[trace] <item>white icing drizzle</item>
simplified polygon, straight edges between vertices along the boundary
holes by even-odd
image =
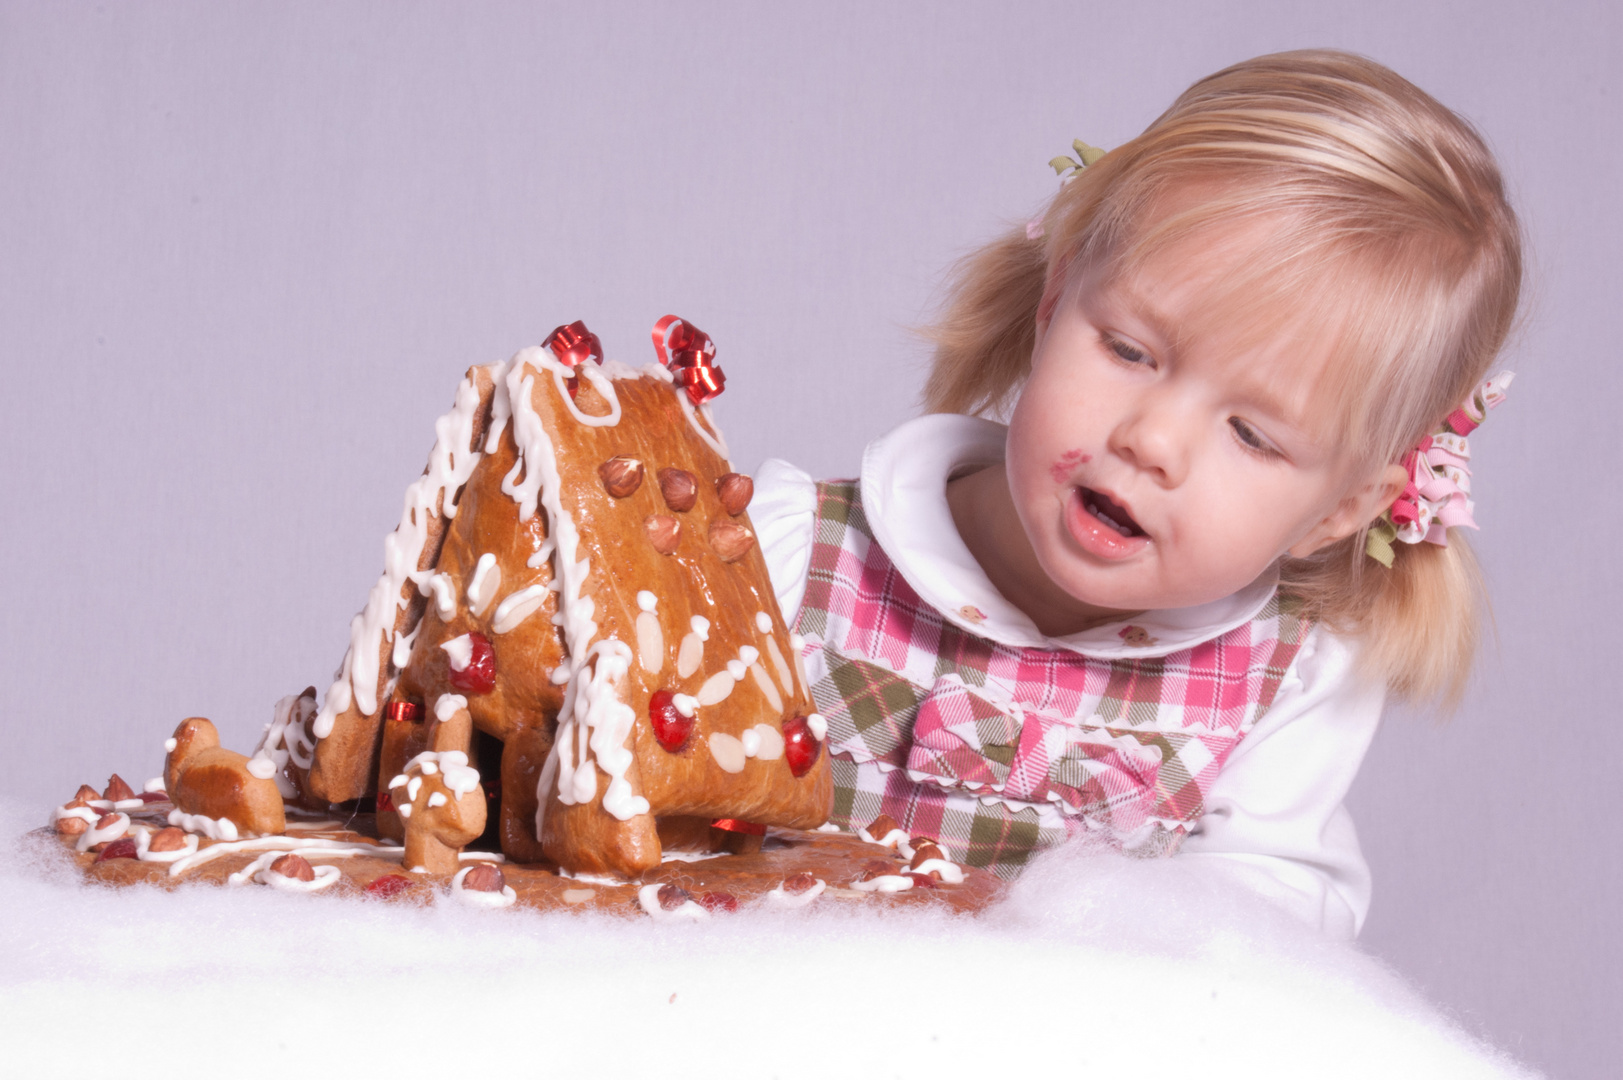
[[[178,827],[189,833],[197,833],[213,840],[226,842],[237,841],[242,834],[235,823],[229,818],[214,818],[200,814],[193,815],[176,808],[169,813],[166,820],[169,825]]]
[[[750,665],[749,670],[759,688],[762,692],[772,710],[779,713],[783,711],[783,702],[778,690],[762,665],[758,662]]]
[[[767,655],[771,662],[779,684],[786,694],[793,694],[795,690],[791,670],[775,638],[768,636],[766,640],[766,647]]]
[[[449,621],[456,615],[456,596],[454,582],[447,573],[437,572],[428,579],[428,588],[441,621]]]
[[[425,751],[412,758],[403,769],[406,776],[415,771],[427,776],[441,774],[441,783],[459,797],[466,795],[476,789],[480,781],[480,773],[470,765],[467,753],[457,750],[443,752]],[[412,777],[407,783],[409,799],[415,801],[420,785],[420,777]],[[464,699],[459,707],[466,707]],[[391,781],[391,788],[396,785]]]
[[[547,585],[535,584],[508,595],[497,607],[493,621],[492,630],[498,634],[505,634],[519,626],[531,615],[542,606],[550,590]]]
[[[849,888],[857,891],[888,893],[907,891],[915,886],[914,880],[909,876],[899,874],[895,875],[882,875],[866,881],[854,881],[850,883]]]
[[[933,871],[939,873],[942,881],[953,884],[963,883],[964,873],[959,865],[944,859],[926,859],[909,872],[927,875]]]
[[[254,768],[253,762],[261,760],[270,762],[272,778],[284,800],[295,798],[299,791],[283,771],[290,760],[300,769],[308,769],[313,762],[314,744],[307,735],[308,722],[315,711],[315,703],[312,697],[289,695],[278,700],[273,709],[273,720],[267,727],[250,763],[250,769]]]
[[[503,908],[511,906],[516,903],[516,891],[510,886],[504,885],[500,892],[484,892],[465,888],[463,883],[465,878],[475,867],[470,866],[460,869],[454,876],[451,883],[451,895],[460,901],[470,906],[484,908]]]
[[[268,780],[273,778],[277,772],[276,766],[271,759],[263,755],[257,754],[247,761],[246,770],[250,775],[262,780]]]
[[[690,425],[705,443],[726,462],[728,470],[731,471],[730,452],[715,423],[708,406],[703,405],[695,407],[685,391],[677,389],[675,395]],[[700,415],[705,420],[704,425],[699,422]]]
[[[857,830],[857,835],[866,842],[889,848],[895,848],[901,856],[910,859],[914,853],[914,848],[910,845],[908,835],[900,828],[894,828],[881,837],[873,837],[865,826]]]
[[[459,672],[465,670],[472,661],[472,642],[470,634],[464,634],[442,643],[440,647],[447,653],[451,670]]]
[[[543,353],[542,358],[553,371],[554,383],[561,400],[578,421],[589,426],[617,426],[621,416],[621,406],[610,379],[603,374],[600,365],[590,359],[571,369]],[[566,381],[572,375],[583,377],[594,386],[610,405],[610,412],[603,416],[591,416],[580,411],[568,391]]]
[[[178,743],[177,738],[171,737],[164,741],[164,749],[166,753],[172,753],[177,749]]]
[[[87,807],[74,807],[58,806],[53,811],[48,823],[52,825],[65,818],[77,818],[92,826],[103,816],[103,812]]]
[[[166,792],[165,781],[163,777],[159,776],[146,781],[142,791],[146,793]]]
[[[692,899],[687,900],[678,908],[667,911],[659,904],[658,893],[663,886],[660,882],[641,886],[638,891],[638,902],[643,911],[656,921],[665,922],[701,922],[710,918],[709,913]]]
[[[356,843],[315,838],[284,836],[263,837],[216,843],[202,848],[193,855],[175,862],[170,866],[169,877],[179,877],[187,871],[221,856],[244,851],[306,852],[314,850],[336,857],[361,854],[394,861],[402,859],[404,848]]]
[[[704,639],[695,631],[684,636],[680,645],[677,662],[677,673],[680,678],[688,678],[701,666],[704,649]]]
[[[640,590],[636,597],[639,608],[642,612],[646,612],[651,613],[655,611],[657,606],[657,598],[655,594],[648,590]]]
[[[459,386],[453,409],[435,421],[436,439],[425,474],[407,488],[401,520],[396,529],[385,538],[385,569],[369,593],[366,605],[351,621],[350,643],[334,683],[329,688],[311,730],[318,741],[331,735],[337,715],[352,706],[368,717],[378,710],[382,642],[393,635],[397,613],[407,605],[401,589],[409,579],[421,586],[429,575],[417,570],[428,535],[429,522],[443,496],[441,512],[448,521],[456,515],[455,493],[466,483],[482,455],[470,449],[480,409],[480,392],[474,379],[465,377]],[[488,369],[499,385],[506,372],[503,365]]]
[[[320,891],[336,883],[342,872],[334,865],[313,866],[314,878],[307,882],[293,878],[271,869],[271,864],[287,853],[280,851],[270,851],[260,856],[243,869],[228,876],[227,883],[232,886],[239,886],[254,881],[285,892],[304,894]]]
[[[501,570],[495,555],[488,552],[480,555],[474,572],[469,582],[466,593],[471,613],[476,616],[482,616],[499,587],[501,580]]]
[[[665,661],[665,651],[662,627],[658,616],[650,609],[644,609],[637,616],[635,625],[638,643],[638,656],[641,667],[646,671],[657,674],[662,669]]]
[[[736,682],[730,671],[722,670],[709,677],[700,688],[696,697],[699,704],[705,706],[718,704],[729,696]]]
[[[416,776],[410,776],[406,785],[407,797],[411,802],[415,803],[423,782],[423,777],[420,775]]]
[[[88,850],[92,845],[114,841],[124,837],[129,830],[130,819],[125,813],[115,813],[112,821],[102,827],[97,827],[95,823],[99,818],[90,821],[90,827],[79,836],[75,846],[77,851],[82,853]],[[64,817],[77,815],[63,814]]]
[[[587,872],[572,872],[560,866],[558,873],[559,877],[566,879],[608,886],[622,886],[630,884],[627,880],[612,874]]]
[[[674,693],[672,699],[673,705],[682,716],[691,718],[699,704],[697,698],[683,693]]]
[[[441,694],[435,702],[434,714],[437,720],[442,723],[447,723],[460,711],[467,709],[468,703],[466,698],[459,694]]]
[[[403,634],[397,633],[391,653],[391,661],[397,669],[402,669],[408,664],[412,650],[418,635],[422,629],[422,622],[420,621],[410,632]],[[392,680],[389,685],[390,693],[394,684]]]
[[[823,879],[814,879],[814,885],[803,893],[797,894],[787,893],[781,884],[766,894],[767,901],[771,904],[789,909],[804,907],[816,900],[825,891],[826,883]]]
[[[669,850],[662,852],[662,862],[678,862],[689,863],[709,860],[731,854],[725,851],[715,852],[702,852]]]
[[[669,384],[674,383],[674,374],[665,366],[656,362],[650,362],[640,369],[641,374]]]
[[[448,800],[443,792],[435,792],[431,794],[427,806],[431,809],[447,804]]]
[[[743,679],[746,669],[744,663],[735,659],[726,661],[726,669],[728,674],[735,682]]]
[[[458,856],[459,861],[489,862],[501,864],[506,862],[506,855],[500,852],[480,851],[459,851]]]
[[[742,742],[739,738],[723,733],[717,732],[711,734],[707,741],[712,757],[723,771],[735,774],[740,772],[744,769],[748,755]]]
[[[764,635],[769,635],[772,630],[772,622],[770,617],[765,611],[758,611],[755,616],[755,621],[758,631]]]
[[[707,641],[711,625],[709,620],[703,616],[695,615],[691,619],[690,624],[692,632],[702,641]]]
[[[558,759],[558,799],[567,805],[588,803],[597,791],[596,775],[587,756],[587,749],[610,781],[601,801],[604,809],[621,821],[650,812],[650,805],[644,796],[634,795],[625,774],[634,757],[626,744],[636,716],[631,707],[618,699],[616,688],[629,669],[631,649],[611,636],[592,645],[588,658],[595,661],[589,669],[579,668],[567,688],[552,756]]]
[[[820,714],[814,712],[806,715],[807,728],[818,741],[824,741],[827,734],[827,722]]]
[[[760,655],[759,650],[752,646],[748,645],[742,645],[739,651],[738,658],[746,666],[753,664],[759,659]]]

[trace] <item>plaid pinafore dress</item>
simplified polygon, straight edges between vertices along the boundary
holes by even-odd
[[[796,626],[813,700],[828,726],[826,742],[836,787],[831,821],[853,831],[885,812],[910,834],[935,837],[953,860],[1012,877],[1034,852],[1086,831],[1134,854],[1172,854],[1203,810],[1206,794],[1230,754],[1272,703],[1281,681],[1312,625],[1276,595],[1253,620],[1208,641],[1161,658],[1102,660],[1061,649],[1019,648],[991,642],[948,622],[910,587],[872,536],[855,481],[820,482],[808,579]]]

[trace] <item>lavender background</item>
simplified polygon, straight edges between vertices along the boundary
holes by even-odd
[[[1388,63],[1479,124],[1498,152],[1533,241],[1531,305],[1509,361],[1522,378],[1478,443],[1481,539],[1499,626],[1467,703],[1451,723],[1394,711],[1352,797],[1378,890],[1363,942],[1476,1031],[1557,1077],[1610,1076],[1623,1056],[1623,941],[1614,785],[1620,759],[1615,493],[1620,221],[1616,200],[1623,132],[1615,99],[1623,57],[1623,14],[1607,3],[1086,3],[626,6],[610,11],[547,5],[261,4],[0,5],[0,502],[1,628],[9,797],[46,806],[117,769],[136,784],[159,771],[161,741],[182,715],[210,715],[236,749],[249,749],[277,696],[330,678],[401,505],[464,366],[503,358],[564,321],[584,317],[618,358],[643,362],[653,319],[676,311],[715,335],[730,382],[719,411],[741,466],[781,455],[820,475],[853,473],[864,442],[913,413],[927,351],[907,329],[925,319],[949,261],[1039,204],[1056,182],[1043,163],[1078,137],[1109,147],[1135,134],[1192,80],[1251,54],[1316,44],[1354,49]]]

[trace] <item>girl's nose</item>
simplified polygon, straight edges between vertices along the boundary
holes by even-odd
[[[1109,443],[1111,451],[1139,470],[1149,473],[1155,482],[1164,487],[1175,487],[1183,482],[1187,474],[1196,420],[1183,409],[1172,395],[1163,393],[1143,396],[1121,419],[1113,430]]]

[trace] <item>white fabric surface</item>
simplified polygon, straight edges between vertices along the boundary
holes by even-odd
[[[1178,857],[1188,865],[1242,884],[1310,925],[1342,939],[1355,937],[1370,903],[1370,876],[1343,800],[1379,724],[1385,688],[1354,677],[1354,644],[1319,628],[1311,632],[1284,678],[1271,708],[1240,744],[1212,785],[1207,804]],[[946,618],[972,633],[1010,646],[1064,649],[1101,660],[1159,656],[1209,640],[1256,616],[1278,584],[1274,571],[1233,595],[1196,608],[1141,613],[1132,618],[1156,639],[1152,646],[1131,647],[1118,634],[1120,622],[1060,638],[1047,638],[990,583],[954,528],[944,494],[947,478],[970,467],[1001,462],[1004,427],[989,420],[942,413],[911,420],[871,444],[864,453],[861,480],[862,504],[876,538],[908,583]],[[808,475],[785,462],[770,459],[756,471],[756,494],[750,510],[784,615],[792,624],[803,597],[813,537],[816,486]],[[977,626],[955,614],[965,604],[974,604],[987,618]]]

